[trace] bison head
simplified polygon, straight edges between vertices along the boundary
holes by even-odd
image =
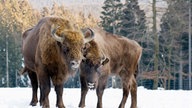
[[[57,45],[59,46],[60,54],[64,59],[65,60],[66,60],[69,67],[69,68],[73,70],[73,71],[78,69],[82,58],[83,57],[82,54],[82,48],[84,48],[84,44],[92,40],[94,36],[93,34],[86,37],[83,36],[82,32],[81,32],[77,30],[65,29],[67,30],[62,31],[62,33],[57,33],[57,29],[60,27],[55,27],[57,28],[52,28],[51,33],[52,33],[52,37],[57,41]]]
[[[98,80],[101,75],[102,74],[106,74],[103,72],[104,70],[103,66],[109,62],[109,58],[106,57],[102,51],[101,51],[97,42],[94,41],[96,40],[93,40],[85,44],[85,48],[84,46],[82,53],[83,52],[84,59],[82,60],[80,68],[81,70],[81,75],[85,76],[87,81],[87,86],[91,89],[95,89],[97,86]],[[90,29],[88,29],[84,31],[85,33],[83,34],[87,34],[87,32],[94,32]]]
[[[109,59],[107,58],[103,58],[96,60],[98,61],[93,61],[90,59],[86,58],[82,60],[80,68],[81,68],[81,74],[82,74],[86,77],[87,83],[87,87],[88,85],[89,89],[94,89],[96,88],[98,84],[98,80],[101,75],[106,73],[102,72],[104,71],[103,68],[103,66],[109,62]]]

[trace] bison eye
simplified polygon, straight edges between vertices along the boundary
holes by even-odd
[[[86,47],[83,47],[81,50],[82,53],[86,52]]]
[[[83,52],[87,51],[90,47],[90,45],[91,44],[87,43],[85,44],[84,44],[83,48],[80,50]]]
[[[67,46],[63,46],[63,49],[62,47],[64,54],[65,52],[65,54],[69,52],[69,48]]]

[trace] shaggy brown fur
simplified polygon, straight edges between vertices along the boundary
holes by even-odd
[[[123,97],[121,102],[119,106],[119,108],[124,108],[129,92],[130,90],[132,99],[131,104],[131,108],[136,108],[137,102],[137,86],[135,76],[134,76],[137,71],[138,64],[142,53],[142,49],[138,43],[136,41],[128,39],[124,37],[111,34],[104,31],[98,28],[95,28],[91,30],[93,30],[95,35],[95,38],[92,43],[87,43],[91,46],[84,50],[87,52],[83,54],[86,58],[87,59],[83,61],[80,66],[81,94],[81,99],[79,105],[79,107],[83,108],[85,105],[85,97],[88,90],[88,86],[91,89],[96,89],[97,94],[98,98],[97,108],[102,108],[102,98],[103,92],[107,83],[107,79],[109,75],[116,75],[120,76],[122,80],[123,90]],[[105,56],[108,63],[106,63],[106,61],[101,62],[102,59],[98,59],[98,58],[102,58],[103,54]],[[96,53],[98,50],[100,54]],[[103,67],[100,67],[102,63]]]
[[[101,56],[102,56],[99,49],[98,45],[94,40],[86,44],[84,48],[86,50],[83,50],[84,57],[87,58],[88,58],[92,61],[94,62],[92,63],[97,64],[93,61],[96,61],[100,60]]]
[[[56,17],[46,17],[42,19],[41,19],[37,25],[31,29],[27,30],[23,33],[22,50],[22,51],[24,58],[24,62],[25,66],[23,71],[27,71],[32,84],[33,93],[32,97],[33,95],[30,105],[34,106],[38,103],[37,96],[38,81],[39,81],[40,89],[40,103],[43,107],[44,108],[48,108],[49,106],[49,102],[48,95],[50,91],[50,87],[51,85],[50,81],[51,79],[54,85],[57,97],[57,99],[56,106],[60,108],[64,108],[63,100],[62,99],[63,89],[63,85],[64,83],[67,79],[69,74],[71,74],[75,72],[82,58],[82,55],[81,50],[84,46],[84,38],[82,33],[78,30],[74,30],[69,21],[67,20]],[[63,37],[64,39],[62,43],[54,38],[53,37],[56,33],[59,37]],[[52,34],[55,29],[56,28],[57,28],[55,34]]]
[[[83,36],[80,31],[79,33],[73,30],[73,29],[71,25],[68,20],[60,19],[54,17],[50,17],[50,19],[46,18],[42,19],[45,23],[42,25],[39,35],[40,33],[42,35],[39,40],[40,51],[42,52],[41,55],[42,60],[44,64],[54,63],[55,59],[59,59],[56,54],[58,54],[58,50],[54,50],[56,49],[55,43],[56,45],[56,41],[50,36],[51,34],[52,33],[46,31],[51,31],[48,29],[52,26],[59,26],[59,27],[56,33],[57,33],[58,37],[59,36],[65,35],[65,40],[67,41],[67,45],[68,44],[75,46],[79,48],[83,43]],[[79,59],[79,55],[77,55],[78,57]],[[72,48],[71,50],[73,50]],[[74,50],[76,50],[75,48]],[[80,35],[82,36],[79,36]]]

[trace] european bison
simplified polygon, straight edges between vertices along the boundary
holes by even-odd
[[[30,29],[24,32],[22,38],[22,53],[24,57],[24,62],[25,66],[23,72],[28,72],[29,77],[31,81],[33,93],[32,96],[31,105],[34,106],[36,105],[38,101],[37,97],[38,81],[40,86],[40,104],[44,108],[49,108],[49,101],[48,96],[50,91],[51,85],[50,79],[52,80],[54,87],[55,85],[55,90],[57,98],[56,106],[60,108],[64,108],[63,99],[62,101],[63,87],[64,83],[67,79],[70,74],[74,74],[79,67],[79,65],[83,56],[81,50],[84,46],[85,43],[90,41],[94,38],[90,35],[85,38],[80,30],[75,30],[69,21],[61,18],[55,17],[45,17],[39,21],[37,25]]]
[[[140,58],[142,54],[142,49],[140,45],[135,41],[124,37],[108,33],[98,28],[93,28],[95,29],[84,29],[84,32],[87,31],[95,35],[94,40],[93,40],[86,44],[84,50],[83,48],[84,57],[87,58],[83,60],[80,65],[80,70],[81,92],[81,99],[79,105],[81,108],[85,107],[85,99],[88,89],[95,89],[96,87],[96,93],[98,98],[97,107],[98,108],[102,108],[102,98],[105,87],[107,83],[108,76],[111,75],[119,75],[122,81],[123,91],[123,97],[121,102],[119,106],[119,108],[124,108],[129,92],[130,90],[131,92],[131,108],[136,108],[137,104],[137,85],[136,81],[135,76],[138,70],[138,65]]]

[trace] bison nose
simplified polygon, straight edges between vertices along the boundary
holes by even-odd
[[[79,66],[80,62],[75,60],[74,60],[70,62],[70,65],[73,70],[77,70],[75,69],[79,68]]]
[[[88,81],[88,85],[89,89],[93,90],[94,88],[95,90],[95,83],[89,82]]]

